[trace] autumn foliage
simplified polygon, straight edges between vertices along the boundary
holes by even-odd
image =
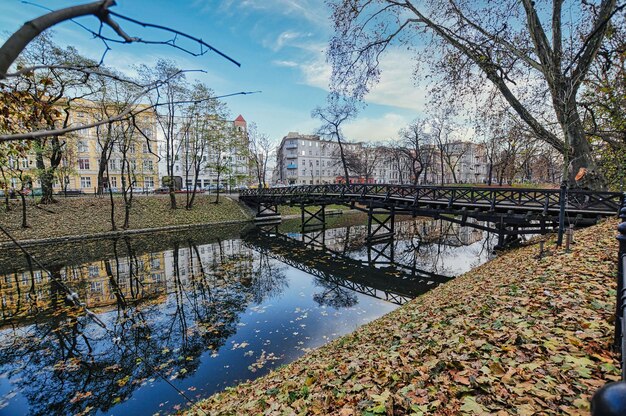
[[[209,414],[238,414],[402,415],[513,414],[588,414],[590,396],[606,382],[619,379],[618,357],[609,350],[613,334],[612,316],[614,305],[617,244],[614,235],[616,222],[612,220],[576,233],[576,244],[570,254],[558,249],[538,260],[538,246],[534,245],[510,251],[409,303],[386,316],[365,326],[258,380],[240,385],[208,399],[199,405]]]

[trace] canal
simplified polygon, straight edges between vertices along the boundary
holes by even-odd
[[[261,229],[242,225],[216,226],[185,231],[29,247],[30,258],[17,249],[4,250],[0,255],[1,320],[0,325],[0,415],[130,414],[167,414],[244,380],[256,378],[397,308],[401,304],[488,260],[494,239],[482,231],[433,219],[407,219],[396,222],[396,238],[373,245],[366,244],[367,229],[361,215],[345,215],[331,218],[325,228],[301,232],[299,222],[291,221]],[[83,306],[77,307],[67,298],[73,298]]]

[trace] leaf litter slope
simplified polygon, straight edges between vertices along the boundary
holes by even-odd
[[[262,378],[231,388],[200,403],[205,413],[227,415],[260,414],[386,415],[427,414],[451,415],[462,414],[588,414],[590,396],[605,383],[619,378],[618,357],[609,350],[613,335],[612,316],[614,307],[617,245],[614,219],[577,232],[575,245],[571,253],[553,249],[551,255],[537,260],[538,245],[512,250],[403,306],[395,311],[341,338]]]
[[[111,230],[110,215],[110,202],[108,198],[89,197],[69,198],[58,197],[58,203],[50,205],[38,207],[29,200],[27,215],[30,228],[24,229],[20,228],[21,220],[21,211],[18,203],[14,201],[11,211],[6,212],[0,207],[0,222],[17,240],[49,238],[103,233]],[[185,195],[177,195],[177,200],[180,208],[175,210],[169,209],[169,196],[156,195],[144,196],[134,197],[130,215],[130,229],[142,229],[194,224],[215,223],[246,220],[251,218],[238,203],[226,197],[220,197],[220,204],[214,204],[215,196],[197,195],[194,207],[190,210],[184,209]],[[119,230],[123,223],[124,207],[122,198],[115,196],[116,224]],[[0,241],[8,241],[5,235],[0,235]]]

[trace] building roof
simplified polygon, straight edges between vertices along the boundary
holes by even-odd
[[[246,120],[242,117],[241,113],[234,121],[239,122],[246,122]]]

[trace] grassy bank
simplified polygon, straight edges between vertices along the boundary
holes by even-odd
[[[9,212],[0,211],[0,224],[5,227],[19,240],[93,234],[111,231],[110,202],[108,198],[91,197],[71,198],[60,197],[56,204],[39,206],[30,201],[27,208],[29,228],[21,229],[21,206],[19,202],[13,201]],[[169,209],[169,195],[152,195],[150,196],[136,196],[133,201],[130,217],[130,229],[154,228],[190,224],[213,223],[250,219],[249,214],[236,202],[221,195],[219,204],[214,204],[215,196],[198,195],[192,210],[185,210],[185,195],[176,195],[180,209],[174,210]],[[116,224],[119,230],[123,224],[124,209],[122,198],[115,197]],[[0,241],[7,241],[6,236],[0,234]]]
[[[615,220],[576,232],[576,244],[570,254],[557,249],[541,259],[537,258],[537,245],[512,250],[407,304],[393,312],[257,380],[233,387],[198,404],[208,414],[241,415],[248,414],[392,415],[421,414],[453,415],[460,414],[588,414],[590,396],[606,382],[619,378],[617,357],[609,351],[613,330],[611,319],[614,309],[616,261]],[[202,414],[193,409],[188,414]]]

